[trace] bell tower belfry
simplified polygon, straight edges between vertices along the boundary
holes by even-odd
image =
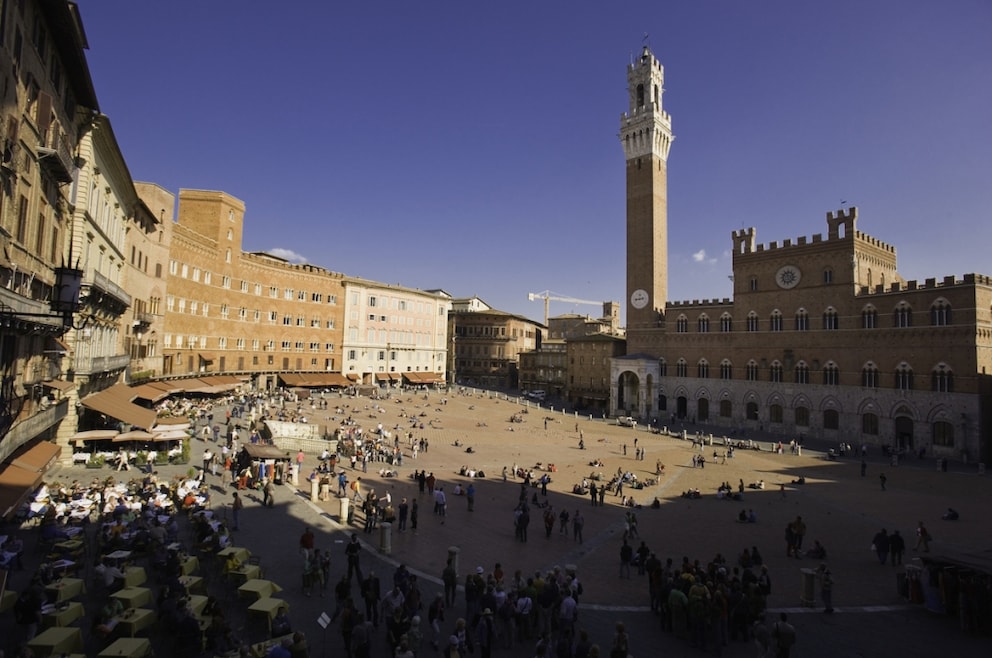
[[[621,116],[620,138],[626,159],[626,214],[627,312],[628,350],[632,348],[630,340],[643,345],[636,337],[637,332],[657,327],[663,315],[667,298],[667,160],[672,140],[671,117],[662,107],[664,68],[646,45],[639,58],[627,67],[629,110]]]

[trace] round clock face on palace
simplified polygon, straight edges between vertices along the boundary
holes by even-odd
[[[785,265],[778,270],[775,277],[776,282],[779,287],[785,289],[791,289],[798,285],[801,279],[801,272],[795,265]]]
[[[632,306],[636,309],[642,309],[646,307],[649,302],[649,294],[643,289],[637,289],[632,293],[630,301]]]

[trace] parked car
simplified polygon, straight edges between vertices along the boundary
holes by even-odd
[[[636,418],[629,416],[623,417],[618,417],[617,424],[624,427],[635,427],[637,423]]]

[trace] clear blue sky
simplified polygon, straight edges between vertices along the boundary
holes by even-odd
[[[824,214],[846,203],[860,207],[859,228],[897,247],[901,274],[916,279],[974,272],[992,274],[992,4],[986,0],[832,0],[825,2],[719,0],[561,0],[324,2],[79,0],[90,48],[88,58],[102,112],[110,116],[133,178],[167,187],[223,190],[247,202],[244,249],[268,251],[351,275],[418,288],[442,288],[459,297],[477,295],[496,308],[542,320],[544,304],[527,301],[527,293],[543,291],[594,301],[625,299],[624,157],[617,137],[620,115],[627,109],[626,67],[645,39],[666,68],[665,101],[676,137],[669,161],[669,300],[730,297],[730,231],[755,225],[760,243],[826,232]],[[599,306],[552,303],[551,313],[599,313]]]

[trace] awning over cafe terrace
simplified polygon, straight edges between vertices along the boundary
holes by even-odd
[[[41,482],[45,473],[55,461],[61,452],[61,447],[54,443],[42,440],[27,448],[17,451],[10,460],[0,467],[0,518],[6,518],[15,512]]]
[[[149,409],[133,404],[132,400],[136,397],[132,389],[124,384],[118,384],[103,391],[87,396],[80,401],[83,406],[141,429],[149,430],[155,425],[157,414],[154,409]]]

